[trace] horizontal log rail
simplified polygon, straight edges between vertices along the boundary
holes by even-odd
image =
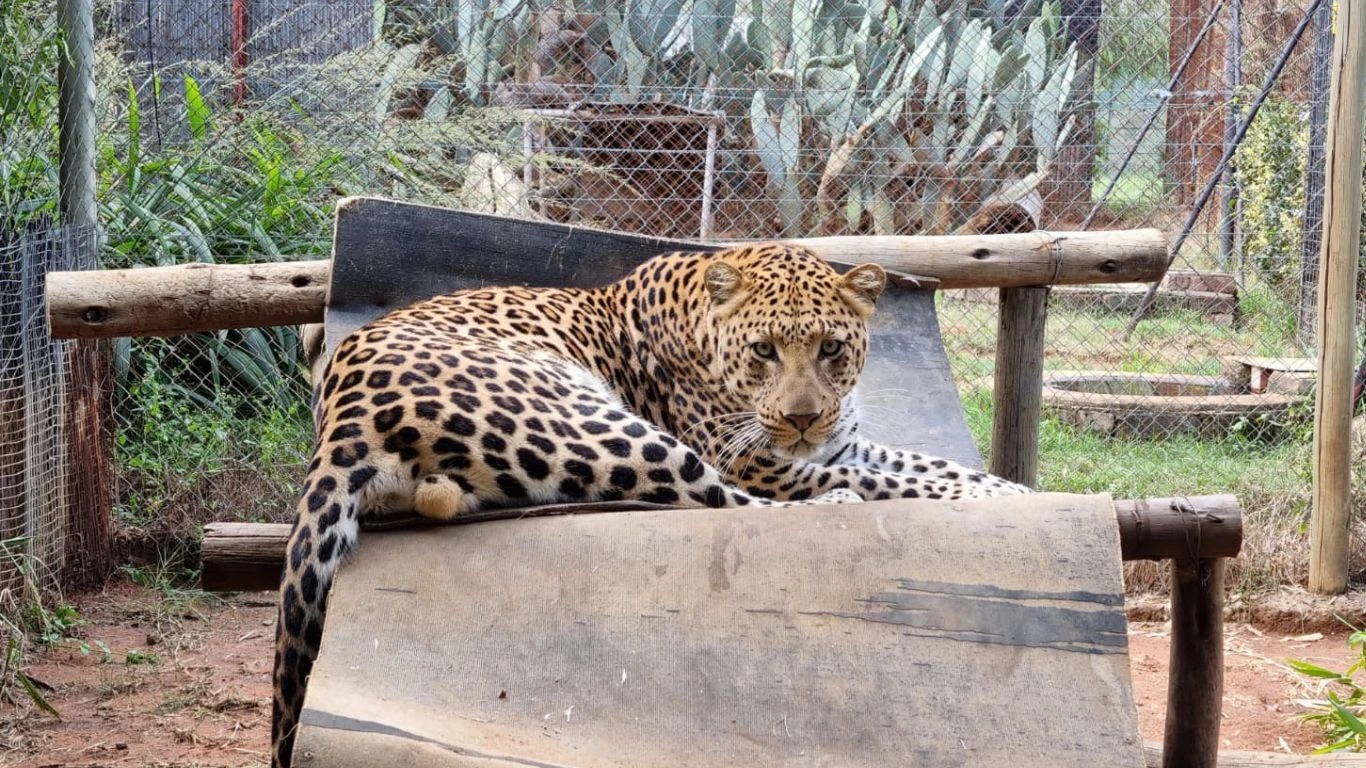
[[[1126,560],[1233,557],[1239,552],[1242,538],[1242,514],[1236,498],[1230,494],[1114,502],[1120,535],[1122,557]],[[214,592],[268,590],[277,589],[284,562],[286,544],[291,527],[288,523],[217,523],[206,525],[201,551],[201,588]],[[462,516],[450,524],[466,524],[493,520],[666,508],[660,505],[632,502],[551,505],[522,509],[485,510]],[[402,516],[382,525],[367,525],[366,530],[419,525],[437,525],[416,516]]]
[[[237,328],[322,322],[330,271],[330,260],[242,265],[192,264],[136,269],[51,272],[47,277],[50,334],[55,338],[158,336]],[[874,262],[896,272],[935,278],[940,288],[1003,287],[1157,281],[1165,274],[1167,255],[1166,237],[1156,229],[1092,232],[1036,232],[1010,235],[825,237],[796,240],[834,263]]]
[[[329,260],[245,265],[191,264],[135,269],[48,272],[47,295],[50,331],[52,338],[76,338],[138,336],[161,336],[236,328],[295,325],[322,321],[330,272]]]

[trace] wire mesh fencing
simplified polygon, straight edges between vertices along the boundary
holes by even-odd
[[[47,271],[93,267],[94,243],[89,230],[58,229],[41,217],[17,231],[0,229],[0,587],[0,592],[22,593],[29,588],[49,589],[103,574],[108,564],[110,535],[107,498],[112,478],[104,471],[111,432],[108,405],[99,398],[99,350],[88,342],[54,341],[48,337],[42,286]]]
[[[94,3],[94,162],[103,267],[326,257],[333,204],[343,194],[373,194],[546,221],[727,241],[815,235],[909,235],[1157,227],[1176,245],[1172,273],[1136,322],[1144,286],[1057,287],[1051,295],[1041,485],[1141,497],[1226,490],[1287,498],[1286,526],[1297,523],[1307,486],[1302,442],[1311,376],[1301,360],[1311,339],[1330,34],[1327,2],[1250,0],[675,0],[311,0],[238,0],[218,5],[176,0],[106,0]],[[135,527],[181,527],[212,518],[270,519],[286,515],[308,443],[307,388],[298,329],[277,327],[115,343],[118,514]],[[993,292],[952,291],[940,296],[941,320],[969,419],[981,443],[988,437],[996,315]],[[23,150],[6,134],[7,158]]]

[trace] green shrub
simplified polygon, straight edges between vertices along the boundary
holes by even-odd
[[[1263,105],[1237,152],[1236,164],[1241,200],[1245,252],[1250,266],[1277,295],[1288,301],[1297,301],[1301,254],[1301,224],[1304,214],[1304,192],[1307,145],[1307,130],[1302,106],[1274,96]]]
[[[189,390],[149,375],[131,384],[121,405],[122,425],[116,440],[115,459],[121,470],[118,482],[115,516],[121,524],[148,528],[173,538],[189,536],[198,525],[214,520],[274,521],[288,518],[311,443],[311,416],[302,396],[271,409],[259,409],[250,399],[225,393],[216,402],[204,403]],[[165,549],[174,550],[179,546],[172,542]]]
[[[1366,667],[1366,632],[1354,627],[1348,641],[1349,646],[1359,653],[1358,659],[1341,673],[1303,660],[1287,659],[1289,666],[1303,676],[1320,681],[1323,687],[1323,698],[1302,700],[1298,702],[1309,710],[1300,719],[1318,726],[1325,737],[1325,742],[1313,751],[1314,755],[1332,752],[1359,752],[1366,748],[1366,726],[1360,718],[1366,714],[1366,690],[1353,676]]]
[[[58,181],[56,118],[57,112],[57,85],[55,75],[60,54],[60,42],[51,28],[54,19],[47,3],[36,0],[5,0],[0,6],[0,231],[23,223],[32,216],[54,212],[56,208]]]
[[[1240,192],[1241,224],[1247,262],[1276,295],[1293,306],[1298,304],[1308,147],[1308,106],[1273,96],[1264,103],[1234,157]],[[1366,240],[1361,251],[1366,254]]]

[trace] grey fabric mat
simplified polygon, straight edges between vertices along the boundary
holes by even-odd
[[[832,507],[603,513],[365,534],[354,561],[341,569],[330,597],[328,626],[312,676],[297,742],[295,765],[349,768],[366,766],[628,768],[731,766],[862,767],[1035,766],[1093,768],[1143,765],[1130,679],[1118,536],[1108,496],[1039,495],[968,503],[904,500]]]

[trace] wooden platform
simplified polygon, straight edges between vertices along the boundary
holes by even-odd
[[[1292,396],[1302,396],[1312,393],[1317,376],[1317,361],[1312,358],[1262,357],[1256,356],[1229,356],[1224,359],[1224,375],[1237,393],[1270,393]]]

